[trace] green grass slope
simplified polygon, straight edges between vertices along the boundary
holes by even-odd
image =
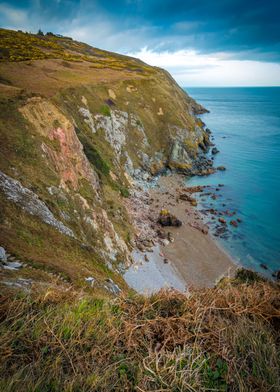
[[[70,281],[81,284],[87,276],[108,278],[115,273],[108,270],[108,262],[115,264],[112,270],[125,263],[130,249],[134,231],[122,200],[129,195],[130,182],[125,171],[126,153],[130,157],[135,168],[143,168],[143,152],[149,159],[146,169],[154,173],[164,167],[170,151],[172,137],[176,137],[177,129],[186,129],[190,139],[196,137],[196,127],[200,126],[199,120],[193,116],[193,111],[200,111],[201,107],[183,92],[168,73],[158,68],[149,66],[137,59],[101,50],[67,38],[50,35],[44,36],[0,29],[0,170],[37,195],[51,211],[55,217],[75,233],[76,239],[68,239],[33,215],[28,214],[1,194],[0,201],[0,216],[1,244],[10,253],[39,269],[52,269],[63,275]],[[127,136],[118,158],[115,148],[115,139],[111,142],[102,125],[95,133],[89,119],[80,114],[82,109],[96,122],[99,115],[108,122],[108,128],[116,139],[119,135],[118,128],[127,117],[129,120],[120,131]],[[110,236],[116,248],[115,262],[104,253],[104,235]],[[190,143],[194,152],[198,147],[198,140]],[[114,280],[120,280],[116,273]]]

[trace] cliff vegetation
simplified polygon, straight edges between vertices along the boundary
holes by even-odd
[[[12,391],[131,391],[279,391],[280,381],[279,319],[280,315],[279,288],[249,273],[250,280],[243,280],[246,275],[243,271],[235,280],[221,282],[216,288],[194,291],[187,296],[174,292],[161,292],[148,298],[131,294],[113,299],[89,295],[73,288],[67,289],[58,285],[32,295],[22,295],[13,298],[6,294],[1,300],[0,353],[1,391]]]
[[[122,273],[131,263],[131,256],[140,232],[129,213],[128,205],[135,205],[137,187],[168,169],[189,174],[208,174],[214,171],[211,160],[204,156],[210,145],[209,136],[204,123],[196,116],[206,111],[184,92],[166,71],[146,64],[139,60],[98,49],[66,37],[0,29],[0,348],[0,390],[5,392],[156,391],[280,391],[279,319],[280,315],[279,284],[269,282],[251,272],[240,270],[234,280],[224,279],[213,288],[190,291],[187,295],[174,291],[163,291],[151,296],[136,295],[123,280]]]

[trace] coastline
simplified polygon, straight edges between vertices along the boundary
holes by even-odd
[[[212,287],[223,276],[232,276],[237,267],[234,261],[209,233],[201,215],[192,199],[187,200],[181,196],[187,189],[182,175],[171,173],[170,175],[160,176],[156,184],[146,191],[138,189],[132,197],[127,207],[134,221],[134,226],[138,229],[136,245],[137,250],[132,253],[133,263],[124,277],[129,285],[138,291],[143,293],[153,291],[153,282],[155,291],[164,287],[169,288],[171,287],[182,291],[182,282],[186,291],[193,287],[199,288],[206,287]],[[161,227],[157,222],[161,210],[168,211],[182,222],[181,227]],[[150,262],[154,267],[147,267]],[[155,250],[159,245],[159,252]],[[137,251],[137,257],[134,256]]]

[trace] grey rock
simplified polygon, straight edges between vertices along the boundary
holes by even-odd
[[[18,261],[15,261],[11,262],[7,262],[3,267],[4,269],[9,270],[16,270],[22,268],[22,263],[21,263]]]
[[[25,291],[28,292],[30,291],[30,288],[33,282],[31,279],[30,279],[19,278],[15,280],[3,281],[2,282],[3,284],[9,287],[11,287],[15,289],[20,289]]]
[[[7,261],[7,257],[5,249],[2,247],[0,247],[0,262],[5,263]]]
[[[172,145],[171,151],[169,159],[169,164],[171,167],[181,165],[183,164],[190,165],[192,164],[192,159],[189,155],[189,153],[186,148],[184,144],[184,143],[179,140],[174,140],[173,144]]]
[[[224,171],[227,169],[223,166],[218,166],[217,169],[219,171]]]
[[[212,150],[212,154],[214,155],[218,153],[219,153],[219,151],[215,146]]]
[[[153,246],[153,242],[150,240],[144,240],[142,243],[144,247],[152,247]]]
[[[85,280],[92,288],[95,282],[95,278],[90,276],[90,277],[85,278]]]
[[[12,178],[0,171],[0,187],[6,195],[7,199],[13,202],[21,207],[25,211],[30,214],[38,217],[44,222],[56,228],[60,232],[71,237],[75,238],[73,231],[67,227],[60,221],[56,219],[52,213],[48,208],[44,202],[42,202],[36,194],[30,190],[24,187],[19,181]]]
[[[114,282],[111,278],[107,278],[109,279],[106,279],[105,288],[108,288],[106,289],[112,293],[112,294],[117,295],[121,292],[121,290],[117,284],[115,283]]]

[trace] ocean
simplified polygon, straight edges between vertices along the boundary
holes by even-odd
[[[220,152],[214,158],[215,167],[221,165],[226,167],[226,171],[216,173],[206,177],[194,177],[187,181],[187,186],[200,185],[210,185],[213,191],[219,183],[225,185],[217,192],[218,196],[215,201],[209,196],[197,196],[200,209],[214,208],[220,211],[230,210],[236,212],[233,218],[227,218],[228,223],[230,219],[242,219],[236,228],[228,224],[228,239],[217,239],[225,249],[242,265],[270,276],[275,271],[280,269],[280,87],[262,87],[258,88],[185,88],[188,94],[211,112],[201,116],[214,137],[213,141]],[[212,221],[210,225],[213,232],[216,224]],[[267,265],[267,270],[263,268],[261,264]]]

